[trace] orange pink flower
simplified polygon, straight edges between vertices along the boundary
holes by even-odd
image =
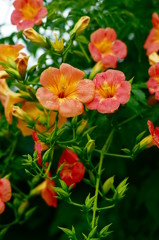
[[[76,183],[80,182],[84,176],[85,171],[84,167],[82,163],[77,160],[79,159],[78,157],[72,150],[66,149],[65,149],[61,156],[60,161],[59,159],[58,170],[62,163],[63,165],[63,167],[61,171],[60,172],[60,176],[63,181],[69,186],[73,184],[75,188]]]
[[[159,63],[156,63],[156,64],[150,67],[148,72],[150,76],[150,77],[147,83],[148,91],[149,89],[150,94],[155,94],[155,99],[159,101]]]
[[[40,82],[44,87],[39,88],[37,91],[36,96],[39,101],[41,105],[48,109],[53,110],[58,110],[60,115],[64,117],[73,117],[82,114],[84,110],[83,103],[88,103],[93,99],[94,95],[94,84],[91,80],[83,79],[85,73],[75,68],[68,64],[63,63],[60,67],[60,69],[58,69],[51,67],[47,69],[42,73],[40,78]]]
[[[23,96],[19,93],[16,93],[11,90],[8,86],[5,79],[0,79],[0,100],[1,102],[4,107],[5,112],[5,116],[9,124],[13,123],[12,122],[12,109],[13,105],[21,102],[25,100],[20,96]]]
[[[5,178],[1,178],[0,181],[0,214],[2,214],[4,212],[5,208],[5,203],[9,201],[11,198],[12,193],[10,181],[9,180]]]
[[[11,16],[11,21],[13,25],[17,25],[17,29],[19,30],[23,30],[27,28],[32,27],[35,25],[40,25],[42,22],[42,18],[44,18],[47,14],[47,10],[44,6],[43,8],[43,0],[15,0],[13,4],[13,5],[15,8]]]
[[[153,52],[158,52],[159,50],[159,16],[156,12],[152,14],[152,21],[153,27],[150,32],[145,42],[143,47],[147,50],[146,53],[148,55],[149,55]]]
[[[129,82],[125,81],[125,76],[121,71],[113,70],[108,70],[105,72],[97,74],[93,80],[93,81],[95,85],[95,96],[92,102],[91,102],[85,105],[91,110],[96,110],[101,113],[112,113],[119,108],[120,104],[126,104],[128,101],[130,97],[131,86]]]
[[[96,62],[100,62],[103,71],[107,69],[108,68],[116,68],[118,59],[124,59],[127,55],[127,47],[125,43],[120,40],[115,39],[117,38],[117,36],[115,30],[111,28],[105,28],[107,29],[101,28],[100,28],[93,33],[92,32],[91,39],[91,43],[89,43],[89,50],[91,54],[94,61]]]
[[[15,60],[18,56],[19,55],[19,51],[25,47],[21,44],[12,45],[4,44],[0,44],[0,52],[4,54],[0,54],[0,62],[4,62],[7,63],[9,58],[11,58],[14,62]]]

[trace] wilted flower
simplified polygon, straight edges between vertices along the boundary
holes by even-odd
[[[150,94],[155,94],[155,99],[158,100],[159,100],[159,80],[158,82],[159,76],[159,63],[156,63],[156,64],[150,67],[148,72],[150,76],[150,77],[147,83],[148,91],[149,89]]]
[[[97,74],[93,81],[95,85],[95,95],[94,100],[89,103],[85,105],[91,110],[96,110],[101,113],[112,113],[119,108],[120,104],[126,104],[130,98],[130,94],[131,86],[129,82],[125,81],[125,76],[121,71],[113,70],[108,70],[105,72]]]
[[[107,29],[101,28],[100,28],[93,33],[92,32],[91,39],[91,43],[89,43],[89,50],[91,54],[94,61],[96,62],[100,62],[100,66],[97,66],[103,69],[102,70],[102,71],[106,70],[108,68],[116,68],[118,59],[124,59],[127,55],[127,47],[125,43],[120,40],[117,40],[116,38],[117,36],[115,30],[111,28],[105,28]]]
[[[15,8],[11,16],[11,21],[13,25],[17,25],[17,29],[19,30],[23,30],[29,27],[33,27],[35,25],[40,25],[42,22],[42,18],[44,18],[47,14],[47,10],[44,6],[43,8],[43,0],[15,0],[13,4],[13,5]]]
[[[84,110],[83,103],[88,103],[93,99],[94,95],[94,83],[91,81],[86,79],[82,80],[84,76],[84,72],[81,71],[75,68],[70,65],[63,63],[60,67],[60,69],[55,69],[57,68],[50,67],[44,71],[41,75],[40,80],[41,83],[44,87],[39,88],[37,91],[36,96],[41,104],[43,106],[48,109],[53,110],[58,110],[61,116],[66,117],[73,117],[82,114]]]
[[[9,180],[5,178],[1,178],[0,181],[0,214],[2,214],[4,212],[5,208],[5,203],[9,201],[11,198],[12,193],[10,181]]]
[[[158,38],[159,40],[159,15],[157,13],[153,13],[152,16],[152,21],[153,27],[150,32],[145,42],[143,47],[147,50],[146,53],[148,55],[149,55],[153,52],[158,52],[159,50],[159,43]]]
[[[66,149],[65,149],[61,156],[60,161],[59,159],[58,170],[62,163],[63,165],[62,169],[60,172],[60,176],[63,181],[69,186],[73,184],[76,185],[76,183],[80,182],[84,176],[85,171],[84,167],[82,163],[78,161],[78,157],[72,150]]]

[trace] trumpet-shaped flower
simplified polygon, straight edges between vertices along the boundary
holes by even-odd
[[[48,206],[56,208],[57,206],[57,197],[56,199],[57,194],[54,190],[55,184],[54,180],[45,179],[44,181],[32,190],[31,189],[30,195],[32,196],[36,195],[41,194],[42,199],[45,201]]]
[[[85,171],[84,167],[82,163],[78,161],[78,156],[71,150],[67,149],[66,148],[64,152],[63,152],[59,161],[58,168],[58,170],[62,163],[63,165],[63,167],[61,171],[60,172],[60,176],[63,181],[69,186],[73,184],[74,188],[76,184],[76,183],[80,182],[84,176]]]
[[[105,72],[97,74],[93,81],[95,85],[95,96],[92,102],[91,102],[85,105],[91,110],[96,110],[101,113],[112,113],[119,108],[120,104],[126,104],[128,101],[130,97],[131,86],[129,82],[125,81],[125,76],[121,71],[113,70],[108,70]]]
[[[147,122],[149,131],[150,133],[150,135],[149,135],[140,141],[140,150],[141,150],[146,147],[147,148],[149,148],[155,145],[159,148],[159,127],[154,128],[154,127],[153,123],[149,120]]]
[[[5,116],[9,124],[13,123],[12,122],[12,109],[13,105],[21,102],[25,100],[20,96],[23,96],[19,93],[16,93],[11,90],[8,86],[5,79],[0,79],[0,100],[1,102],[4,107],[5,112]]]
[[[127,55],[127,47],[125,43],[120,40],[117,40],[116,38],[117,36],[115,30],[111,28],[105,28],[107,29],[101,28],[100,28],[93,33],[92,32],[91,39],[91,43],[89,43],[89,50],[91,54],[94,61],[96,62],[100,62],[100,65],[102,65],[102,69],[103,71],[110,67],[112,68],[116,68],[118,59],[124,59]]]
[[[12,59],[14,62],[15,60],[18,56],[19,55],[19,51],[25,47],[21,44],[12,45],[4,44],[0,44],[0,52],[4,54],[0,54],[0,62],[4,62],[7,63],[8,61],[8,59]]]
[[[159,63],[156,63],[156,64],[150,67],[148,72],[150,76],[150,77],[147,83],[148,91],[149,89],[150,94],[155,94],[155,99],[159,101]]]
[[[159,50],[159,15],[157,13],[153,13],[152,16],[152,21],[153,27],[150,32],[145,42],[143,47],[147,50],[146,53],[148,55],[149,55],[153,52],[158,52]]]
[[[5,178],[1,178],[0,181],[0,214],[2,214],[4,212],[5,208],[5,203],[9,201],[11,198],[12,193],[10,181],[9,180]]]
[[[17,29],[19,30],[23,30],[27,28],[32,27],[35,25],[40,25],[42,22],[42,18],[44,18],[47,14],[47,10],[44,6],[43,8],[43,0],[15,0],[13,4],[13,5],[15,8],[11,16],[11,21],[13,25],[17,25]]]
[[[84,76],[84,72],[81,71],[67,64],[63,63],[60,67],[60,69],[55,69],[57,68],[50,67],[44,71],[41,75],[40,80],[41,84],[45,87],[38,88],[36,95],[41,105],[48,109],[53,110],[58,110],[60,115],[64,117],[73,117],[82,114],[84,110],[83,103],[88,103],[93,99],[94,95],[94,84],[92,81],[85,79],[81,80]]]

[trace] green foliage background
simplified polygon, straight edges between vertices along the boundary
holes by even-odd
[[[135,143],[136,136],[147,128],[147,119],[152,120],[154,124],[159,126],[159,105],[152,107],[147,106],[146,99],[149,95],[148,91],[143,83],[147,83],[149,63],[143,45],[146,38],[152,26],[151,19],[153,11],[159,13],[159,0],[110,0],[84,0],[80,1],[74,0],[62,0],[54,1],[49,2],[45,1],[48,11],[47,21],[41,26],[45,29],[60,31],[61,37],[66,32],[65,28],[69,20],[74,25],[82,15],[88,15],[91,19],[90,23],[82,37],[80,37],[67,56],[66,62],[85,71],[89,74],[90,70],[94,65],[88,50],[88,45],[91,33],[100,27],[104,28],[111,27],[116,30],[118,38],[125,42],[128,48],[128,56],[123,62],[119,63],[117,69],[123,71],[128,79],[134,78],[131,98],[128,104],[112,116],[114,122],[120,122],[130,117],[134,116],[134,120],[118,128],[115,139],[111,148],[111,152],[120,153],[120,148],[127,148],[132,149]],[[116,177],[116,184],[126,177],[129,177],[129,187],[124,199],[118,203],[116,207],[107,211],[102,215],[100,224],[106,224],[113,223],[111,228],[113,232],[108,238],[112,240],[159,240],[159,158],[158,160],[159,150],[155,147],[142,151],[134,161],[120,158],[107,157],[103,163],[105,180],[114,174]],[[76,227],[78,233],[87,231],[85,222],[83,220],[83,213],[69,205],[60,201],[57,209],[47,207],[45,203],[37,197],[38,208],[31,218],[23,225],[12,227],[6,235],[5,239],[8,240],[14,239],[18,240],[33,239],[54,239],[65,240],[66,236],[56,227],[59,226],[71,228],[73,223]],[[5,141],[0,131],[0,160],[5,157],[5,161],[8,171],[14,172],[15,168],[18,174],[14,176],[14,180],[25,193],[28,190],[25,182],[28,177],[24,172],[21,166],[21,154],[33,153],[33,143],[31,138],[19,136],[17,138],[17,131],[15,125],[9,127],[3,115],[0,124],[0,129],[4,131],[8,131],[9,136]],[[106,137],[110,131],[109,118],[104,115],[98,115],[94,122],[98,126],[93,137],[96,138],[96,144],[100,149]],[[34,44],[28,42],[20,32],[4,38],[0,35],[0,43],[17,44],[14,40],[15,35],[18,39],[23,38],[29,51],[36,56],[38,47]],[[80,202],[84,201],[88,191],[94,191],[87,188],[85,184],[81,183],[73,191],[73,198]],[[46,51],[38,60],[38,76],[47,67],[46,60],[50,57]],[[11,152],[15,138],[17,142],[16,151],[12,157],[13,161],[7,166],[7,158]],[[11,221],[12,217],[11,212],[7,212],[2,220],[5,222],[9,216]],[[89,58],[85,58],[79,45],[79,42],[85,50]],[[61,60],[55,56],[53,66],[58,66]],[[4,166],[0,161],[0,172],[5,171]],[[68,16],[64,17],[63,12],[68,9]],[[3,109],[0,105],[0,110],[3,114]],[[69,32],[73,26],[70,26]]]

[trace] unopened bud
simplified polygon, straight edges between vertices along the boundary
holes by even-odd
[[[24,53],[20,53],[18,57],[16,58],[15,62],[17,66],[18,70],[22,76],[25,76],[26,71],[28,63],[28,56]]]
[[[12,115],[22,120],[23,121],[24,121],[29,124],[33,123],[34,120],[24,111],[18,106],[13,106],[12,109]]]
[[[87,127],[88,125],[88,121],[83,119],[82,122],[78,127],[76,131],[77,136],[78,135],[81,135]]]
[[[125,195],[125,193],[127,190],[128,183],[127,182],[128,178],[125,178],[117,187],[116,189],[117,193],[117,197],[116,195],[117,199],[121,200],[119,199],[122,199]]]
[[[70,36],[74,35],[77,36],[81,34],[87,27],[90,21],[90,17],[86,16],[82,16],[75,25],[73,29],[70,33]]]
[[[18,214],[21,215],[25,212],[29,205],[29,203],[26,199],[26,201],[22,202],[18,209]]]
[[[113,185],[114,181],[114,176],[113,176],[109,178],[104,182],[103,186],[103,190],[105,194],[107,194]]]
[[[37,32],[32,28],[28,28],[24,30],[23,33],[25,37],[29,40],[30,40],[35,43],[42,47],[47,48],[47,45],[44,37]]]
[[[90,139],[87,143],[85,149],[86,147],[87,153],[88,154],[90,154],[95,148],[95,140]]]

